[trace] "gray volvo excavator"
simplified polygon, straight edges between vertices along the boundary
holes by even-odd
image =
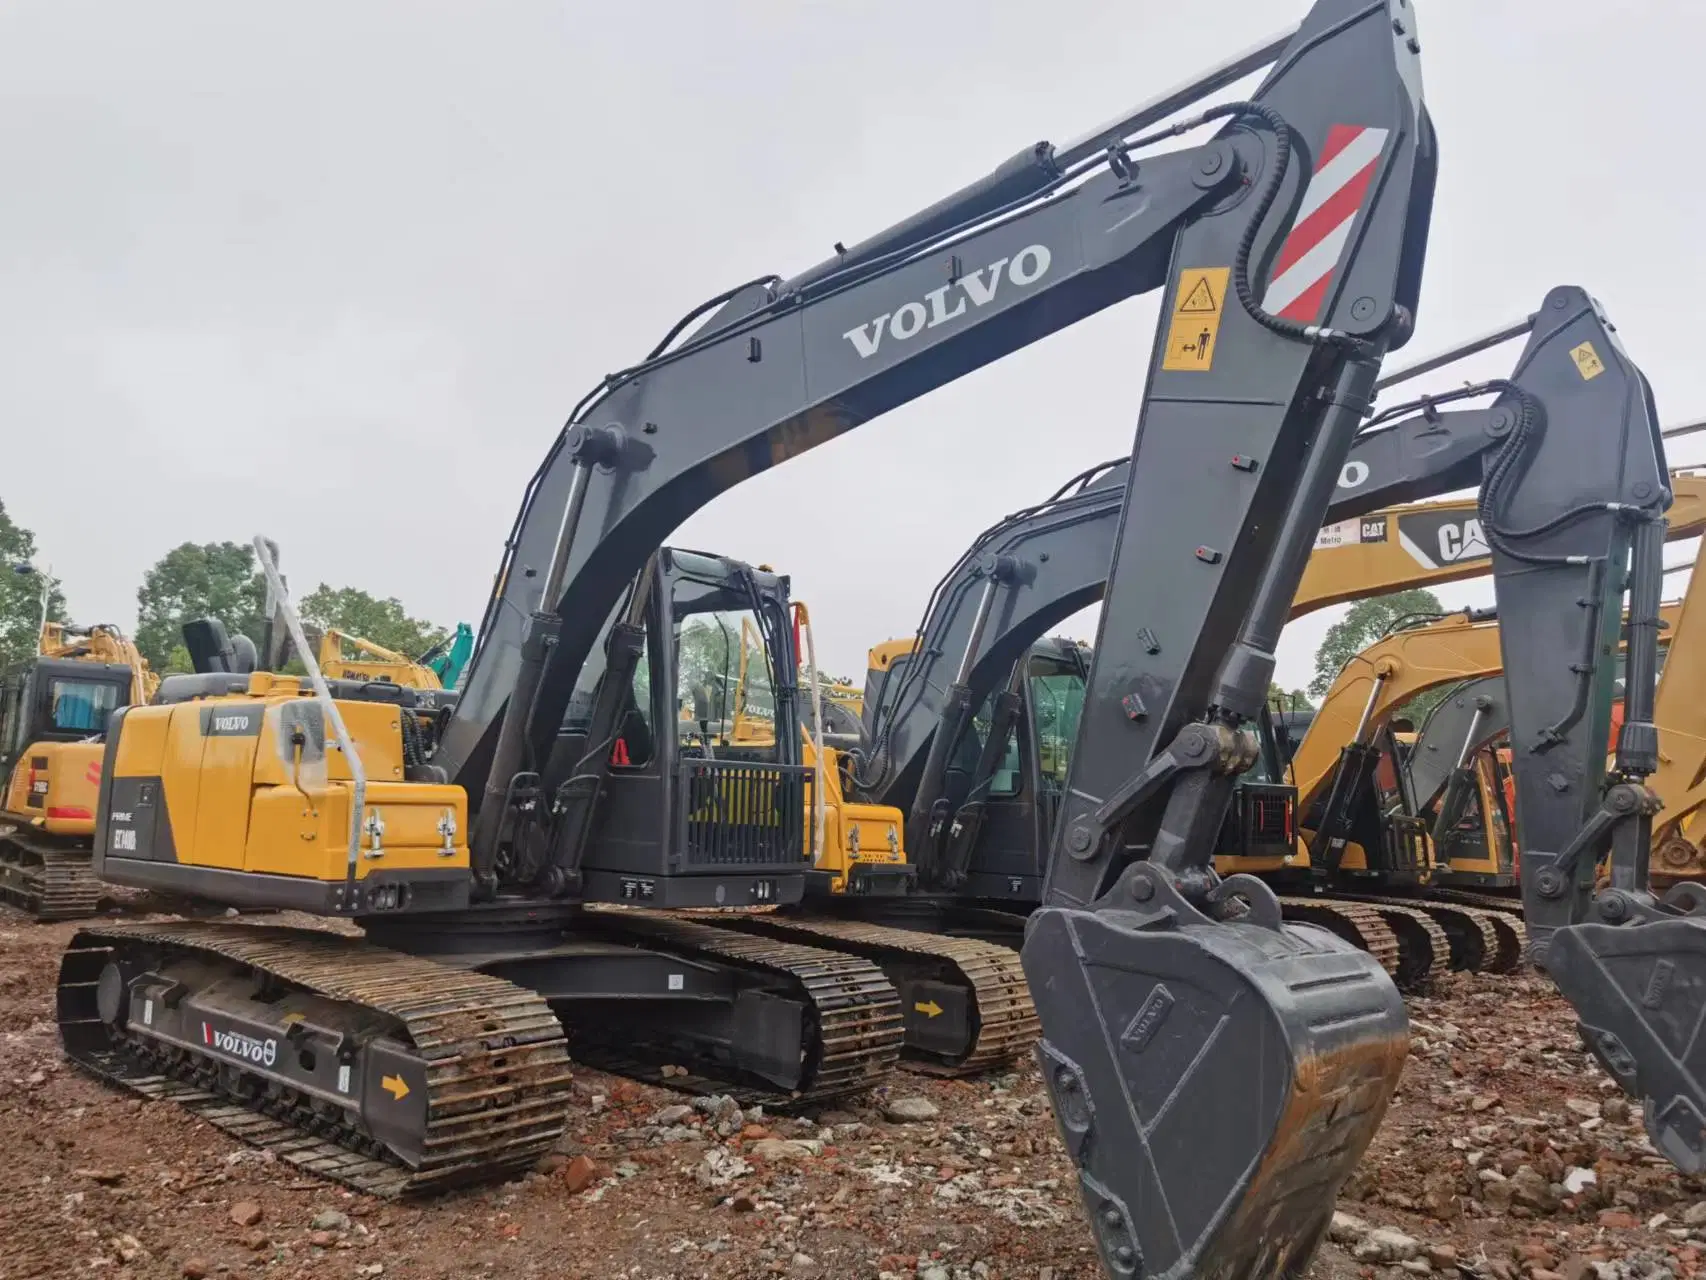
[[[1260,527],[1281,519],[1317,435],[1357,416],[1384,349],[1407,336],[1422,268],[1435,165],[1409,0],[1318,0],[1299,25],[1072,143],[1030,146],[987,178],[793,278],[761,277],[694,309],[651,352],[586,396],[529,485],[456,707],[430,717],[404,695],[258,672],[203,671],[112,724],[97,826],[97,871],[110,882],[354,918],[364,941],[246,924],[94,925],[73,938],[62,965],[59,1010],[66,1051],[90,1071],[182,1105],[314,1168],[377,1192],[405,1194],[499,1175],[530,1163],[564,1122],[566,1041],[627,1071],[686,1065],[688,1080],[808,1101],[867,1086],[895,1061],[902,1033],[886,958],[741,934],[676,908],[762,909],[800,901],[813,857],[801,823],[813,781],[803,762],[785,579],[718,558],[659,549],[670,529],[738,481],[1130,296],[1158,290],[1167,311],[1148,400],[1169,414],[1212,420],[1239,457],[1222,471],[1140,449],[1142,468],[1211,479],[1200,500]],[[726,744],[694,704],[690,733],[676,729],[696,623],[736,611],[755,625],[771,685],[774,740],[763,749]],[[1245,613],[1258,575],[1247,538],[1203,548],[1218,620]],[[1307,1175],[1327,1203],[1379,1114],[1373,1093],[1354,1137]],[[1310,934],[1298,953],[1368,973],[1360,992],[1388,1014],[1383,974]],[[1189,1267],[1220,1233],[1144,1245],[1155,1271]],[[1272,1137],[1255,1126],[1225,1136],[1231,1160],[1259,1159]],[[1163,122],[1266,67],[1250,97]],[[1291,1087],[1276,1062],[1261,1096]]]
[[[445,723],[323,680],[211,672],[112,723],[97,828],[98,871],[143,888],[194,880],[203,896],[291,905],[357,920],[366,941],[244,924],[99,925],[74,937],[62,967],[59,1009],[66,1050],[89,1070],[217,1112],[253,1141],[286,1141],[291,1158],[381,1193],[426,1190],[525,1168],[563,1125],[563,1034],[586,1035],[620,1002],[641,1047],[685,1035],[711,1071],[726,1055],[810,1082],[816,1064],[860,1078],[853,1051],[890,1056],[881,973],[822,948],[768,949],[668,913],[675,906],[761,907],[798,900],[809,864],[784,580],[718,559],[659,549],[671,528],[736,482],[1132,294],[1162,289],[1164,301],[1069,783],[1023,960],[1043,1026],[1042,1067],[1105,1267],[1115,1276],[1298,1276],[1394,1089],[1408,1038],[1397,992],[1375,961],[1316,929],[1286,925],[1261,882],[1214,875],[1211,849],[1268,683],[1274,640],[1386,355],[1411,332],[1436,164],[1410,0],[1318,0],[1298,27],[1073,144],[1030,148],[986,179],[789,281],[767,276],[712,300],[583,401],[528,489],[463,691]],[[1618,782],[1597,811],[1600,761],[1580,764],[1579,727],[1597,717],[1598,667],[1512,690],[1514,732],[1547,724],[1546,759],[1517,758],[1527,806],[1546,809],[1524,878],[1541,954],[1679,1163],[1700,1164],[1696,1075],[1666,1052],[1643,1008],[1684,1015],[1697,983],[1651,984],[1653,964],[1690,965],[1695,923],[1650,899],[1634,866],[1596,906],[1587,893],[1594,844],[1644,821],[1645,705],[1631,696]],[[1656,552],[1667,490],[1644,383],[1611,342],[1594,354],[1608,399],[1592,439],[1557,441],[1520,388],[1502,402],[1483,497],[1504,611],[1589,640],[1599,632],[1630,561]],[[778,733],[761,759],[666,734],[681,687],[675,625],[738,607],[755,617],[772,672]],[[1252,97],[1197,114],[1214,136],[1165,153],[1163,119],[1268,65]],[[1588,476],[1581,509],[1558,509],[1558,445]]]

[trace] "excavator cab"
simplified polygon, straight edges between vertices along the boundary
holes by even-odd
[[[1082,644],[1052,637],[1038,642],[1016,667],[1006,689],[986,699],[969,724],[953,757],[963,766],[948,770],[943,788],[945,805],[955,816],[951,844],[970,844],[961,864],[967,868],[963,897],[1023,908],[1040,900],[1043,869],[1038,851],[1046,848],[1061,799],[1084,696],[1088,656]],[[1016,699],[1010,716],[1001,715],[1002,698]],[[990,749],[990,733],[1000,733],[1000,742]]]
[[[814,771],[803,763],[791,611],[787,578],[719,556],[665,547],[620,605],[594,658],[583,667],[553,748],[548,773],[572,779],[593,774],[601,779],[595,838],[583,838],[562,819],[559,801],[542,810],[560,820],[517,832],[515,847],[524,857],[542,853],[544,865],[522,868],[522,880],[577,872],[582,900],[662,907],[728,907],[799,901],[813,854],[809,812]]]
[[[92,767],[98,775],[100,751],[98,741],[113,710],[130,702],[133,678],[130,666],[73,659],[38,657],[13,666],[0,677],[0,774],[8,779],[3,808],[6,813],[40,821],[47,831],[89,833],[93,824],[93,786],[81,800],[68,793]]]
[[[1216,858],[1287,858],[1294,852],[1296,839],[1296,789],[1287,779],[1288,758],[1272,709],[1264,703],[1252,724],[1259,746],[1255,762],[1238,778],[1216,848]]]
[[[69,918],[90,913],[98,903],[99,887],[88,873],[88,844],[93,832],[103,749],[101,741],[113,710],[128,705],[142,686],[130,664],[69,657],[37,656],[0,673],[0,896],[40,920]]]

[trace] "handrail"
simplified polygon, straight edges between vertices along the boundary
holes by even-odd
[[[306,637],[302,624],[272,557],[271,546],[263,536],[255,536],[253,543],[259,564],[266,579],[277,613],[283,617],[293,643],[304,665],[316,698],[350,769],[354,785],[347,859],[347,888],[353,895],[356,885],[356,875],[365,808],[367,781],[364,767]]]

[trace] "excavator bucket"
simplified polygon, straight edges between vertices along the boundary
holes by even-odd
[[[1039,1057],[1061,1135],[1079,1171],[1081,1193],[1105,1267],[1115,1277],[1217,1280],[1265,1280],[1302,1276],[1327,1227],[1337,1190],[1369,1144],[1393,1092],[1409,1045],[1402,1000],[1375,960],[1322,930],[1269,919],[1214,923],[1148,878],[1128,878],[1126,887],[1150,897],[1113,893],[1104,902],[1131,901],[1133,906],[1043,911],[1033,918],[1022,956],[1044,1020]]]
[[[1687,1174],[1706,1172],[1706,1039],[1700,1034],[1706,1010],[1706,921],[1694,916],[1644,922],[1639,927],[1587,924],[1562,927],[1550,936],[1543,967],[1576,1011],[1584,1042],[1629,1095],[1643,1102],[1647,1132],[1655,1147]]]

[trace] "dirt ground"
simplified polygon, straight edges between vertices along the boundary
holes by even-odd
[[[56,957],[76,926],[40,926],[0,913],[0,1265],[3,1280],[95,1274],[112,1279],[221,1276],[392,1278],[482,1277],[892,1277],[896,1280],[1084,1280],[1101,1275],[1034,1068],[967,1083],[902,1075],[884,1092],[806,1119],[733,1113],[733,1103],[691,1099],[588,1071],[576,1073],[582,1106],[558,1152],[518,1182],[419,1204],[392,1205],[303,1176],[164,1104],[145,1103],[89,1079],[60,1060],[51,1016]],[[1411,1276],[1680,1278],[1706,1274],[1706,1183],[1680,1176],[1647,1145],[1640,1122],[1581,1049],[1565,1006],[1537,979],[1454,976],[1411,1004],[1413,1047],[1399,1099],[1342,1201],[1334,1235],[1309,1274],[1317,1280]]]

